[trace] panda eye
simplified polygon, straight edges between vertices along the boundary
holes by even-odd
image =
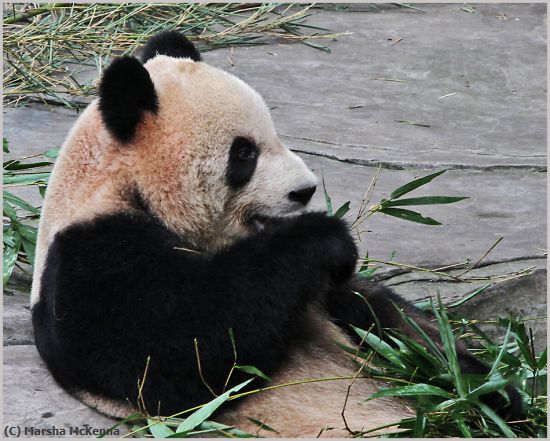
[[[226,172],[225,174],[227,182],[231,188],[238,189],[246,185],[252,177],[256,168],[258,158],[260,151],[254,141],[248,138],[239,136],[234,139],[230,149]]]
[[[246,144],[239,146],[237,152],[237,158],[242,161],[247,161],[255,159],[257,155],[257,150],[256,146],[250,143],[246,143]]]

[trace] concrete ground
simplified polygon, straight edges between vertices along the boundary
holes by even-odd
[[[203,54],[205,61],[240,76],[264,96],[283,141],[300,155],[317,174],[323,176],[335,207],[351,200],[351,209],[346,218],[353,222],[362,197],[378,168],[382,166],[371,204],[389,195],[392,190],[414,178],[448,168],[448,172],[410,195],[466,195],[470,199],[448,206],[418,207],[419,211],[442,222],[442,226],[425,226],[377,214],[369,218],[360,239],[361,252],[380,260],[390,260],[406,264],[442,266],[466,261],[476,262],[502,236],[502,240],[462,284],[416,271],[380,269],[378,278],[411,300],[438,294],[451,301],[487,283],[487,276],[501,282],[463,308],[473,318],[492,318],[513,311],[527,317],[546,316],[546,4],[476,5],[474,12],[466,12],[461,4],[419,5],[425,13],[384,4],[376,10],[366,5],[354,5],[343,11],[315,11],[308,23],[351,34],[323,43],[332,48],[330,55],[300,44],[273,44],[248,48],[221,49]],[[41,428],[89,425],[103,429],[113,423],[70,398],[54,384],[34,349],[28,304],[28,280],[20,276],[4,295],[4,425]],[[9,138],[12,151],[8,158],[40,152],[61,144],[76,117],[74,110],[37,106],[4,110],[4,137]],[[541,320],[531,322],[539,345],[545,340],[546,322]],[[322,190],[314,198],[314,207],[324,208]],[[39,203],[38,193],[34,190],[25,196]]]

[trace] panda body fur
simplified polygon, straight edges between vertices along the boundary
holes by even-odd
[[[255,365],[272,377],[273,385],[316,379],[320,381],[269,390],[232,402],[215,420],[255,433],[259,428],[246,417],[262,421],[286,437],[314,437],[327,427],[322,436],[349,436],[341,414],[348,394],[344,420],[351,430],[368,430],[413,414],[404,401],[386,398],[363,401],[384,384],[369,378],[356,378],[357,364],[334,343],[354,345],[344,328],[350,323],[367,329],[374,321],[370,311],[352,291],[366,294],[386,327],[402,327],[390,301],[401,305],[435,336],[430,320],[386,289],[351,279],[358,253],[344,223],[317,213],[301,214],[317,181],[301,160],[280,143],[263,99],[242,81],[225,72],[205,64],[189,42],[174,32],[156,36],[144,50],[145,65],[128,56],[115,60],[103,75],[99,98],[85,110],[69,134],[53,170],[40,224],[31,302],[37,348],[58,382],[92,407],[111,416],[125,417],[137,407],[137,382],[143,375],[149,355],[150,364],[142,396],[148,412],[167,415],[213,399],[209,387],[220,393],[234,358],[227,328],[234,328],[239,363]],[[484,373],[486,368],[460,347],[464,367]],[[200,357],[206,386],[197,369],[196,349]],[[236,370],[229,385],[248,377]]]

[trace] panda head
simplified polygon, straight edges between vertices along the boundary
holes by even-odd
[[[304,210],[316,188],[316,178],[299,157],[282,144],[277,135],[267,107],[259,94],[241,80],[226,72],[203,63],[200,55],[192,44],[177,32],[167,32],[153,37],[143,49],[141,62],[136,58],[127,56],[115,59],[103,74],[99,89],[99,110],[105,148],[117,153],[110,158],[122,158],[117,166],[119,179],[124,176],[125,185],[137,193],[142,206],[173,231],[201,247],[214,249],[260,230],[269,218],[296,214]]]

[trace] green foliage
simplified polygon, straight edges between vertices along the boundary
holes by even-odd
[[[416,418],[409,418],[394,422],[397,430],[388,437],[547,437],[547,418],[546,390],[547,370],[546,350],[536,353],[524,322],[515,317],[501,318],[497,324],[507,331],[502,343],[497,343],[485,335],[474,323],[459,317],[453,317],[440,302],[438,308],[432,303],[430,308],[436,317],[444,351],[440,351],[434,341],[424,333],[416,323],[396,307],[396,311],[416,332],[422,344],[395,330],[386,330],[387,337],[395,343],[399,350],[392,348],[365,330],[355,329],[368,347],[368,351],[358,351],[353,348],[343,347],[349,352],[357,355],[357,363],[367,359],[370,363],[363,368],[364,373],[390,382],[390,387],[381,389],[367,400],[383,397],[405,397],[416,402]],[[526,416],[523,420],[506,422],[479,399],[481,395],[490,392],[497,392],[506,396],[505,387],[510,383],[518,388],[523,399]],[[493,368],[488,375],[469,375],[461,372],[456,353],[456,342],[463,339],[476,348],[473,352]],[[365,436],[377,429],[372,430],[359,434]]]
[[[11,187],[37,186],[41,195],[43,196],[50,175],[49,171],[36,172],[50,166],[54,163],[48,161],[30,162],[28,160],[42,155],[34,155],[20,160],[7,160],[3,164],[3,287],[7,284],[18,262],[34,265],[34,260],[37,235],[36,221],[40,215],[40,208],[32,205],[10,191]],[[49,158],[55,158],[59,149],[50,150],[43,155]],[[7,139],[3,138],[4,152],[9,152]]]
[[[138,414],[134,414],[113,426],[111,430],[123,424],[132,424],[131,433],[140,437],[167,438],[184,438],[207,434],[230,437],[245,438],[253,437],[253,436],[230,426],[208,421],[208,419],[220,406],[231,398],[237,392],[249,384],[254,379],[249,379],[230,389],[207,403],[180,413],[180,414],[189,413],[191,414],[185,418],[178,417],[177,415],[165,418],[157,417],[145,417]]]
[[[247,4],[231,3],[214,4],[185,2],[170,4],[158,4],[143,2],[128,2],[123,4],[103,3],[78,4],[66,3],[34,4],[16,4],[12,7],[4,8],[4,29],[3,38],[4,60],[4,104],[19,105],[33,99],[59,102],[70,108],[82,106],[73,98],[94,95],[96,88],[93,81],[83,81],[79,73],[83,65],[100,70],[113,54],[130,54],[151,36],[164,30],[179,30],[196,44],[201,52],[228,46],[248,46],[265,44],[274,38],[288,43],[298,42],[328,53],[330,48],[319,43],[338,35],[308,23],[311,5],[264,3]]]
[[[427,225],[441,225],[441,223],[429,217],[426,217],[415,211],[395,207],[405,206],[426,205],[437,205],[455,203],[467,199],[467,197],[457,196],[427,196],[401,199],[401,197],[422,186],[427,184],[437,177],[444,173],[446,169],[438,172],[416,179],[405,184],[392,192],[389,199],[382,199],[379,204],[375,205],[369,209],[369,215],[377,212],[381,213],[405,220]],[[324,177],[322,181],[326,205],[328,214],[340,218],[346,214],[350,209],[350,201],[346,202],[333,214],[332,201],[326,189]]]
[[[411,325],[421,343],[395,330],[385,330],[386,337],[396,345],[391,346],[370,331],[354,328],[363,341],[366,350],[339,345],[344,350],[353,355],[358,366],[369,377],[382,379],[390,385],[364,399],[368,401],[386,397],[394,397],[409,400],[417,416],[396,421],[383,427],[399,429],[386,435],[388,437],[538,437],[545,438],[547,433],[546,377],[547,369],[546,350],[536,354],[524,321],[514,317],[500,318],[498,325],[506,329],[506,334],[501,344],[489,338],[472,322],[449,313],[439,300],[438,306],[430,304],[431,311],[436,316],[443,349],[439,349],[437,344],[409,317],[396,307],[396,313]],[[269,393],[269,389],[316,381],[317,379],[266,387],[238,394],[233,394],[252,380],[241,384],[205,404],[165,418],[155,418],[133,415],[120,423],[133,423],[131,435],[142,437],[169,438],[200,435],[246,438],[258,436],[238,429],[207,420],[213,412],[227,401],[260,392]],[[479,399],[481,395],[491,392],[506,394],[505,388],[509,383],[518,388],[524,403],[525,417],[518,421],[505,421]],[[456,341],[463,339],[476,348],[473,352],[493,368],[487,376],[461,373],[456,354]],[[252,420],[261,431],[278,432],[261,421]],[[382,427],[354,433],[354,437],[367,437]],[[183,414],[190,414],[186,419]]]
[[[418,213],[410,210],[399,208],[392,208],[398,206],[423,205],[430,205],[456,203],[467,198],[465,197],[443,196],[429,196],[413,198],[399,199],[404,195],[422,186],[427,184],[437,177],[444,173],[446,169],[438,172],[416,179],[400,187],[392,192],[389,200],[383,199],[374,209],[375,211],[406,220],[428,225],[441,225],[441,223],[429,217],[425,217]]]
[[[443,345],[441,350],[414,321],[397,308],[396,312],[418,335],[422,344],[396,331],[386,331],[389,340],[394,342],[397,349],[367,330],[355,329],[370,349],[358,352],[356,348],[341,347],[359,360],[370,360],[368,367],[363,367],[365,374],[383,378],[391,383],[391,387],[381,389],[366,399],[373,400],[382,397],[399,397],[416,402],[416,417],[396,422],[395,427],[401,430],[389,436],[402,437],[545,437],[547,412],[546,397],[547,370],[546,349],[541,353],[535,353],[532,336],[523,321],[515,317],[500,318],[496,325],[506,330],[502,344],[495,342],[479,329],[476,322],[453,316],[446,310],[460,305],[483,292],[490,284],[477,289],[463,299],[444,308],[440,302],[437,309],[431,301],[417,304],[420,308],[432,310],[436,317]],[[51,149],[43,154],[4,162],[4,229],[3,276],[5,285],[18,261],[33,264],[36,241],[36,228],[29,223],[38,219],[41,210],[9,191],[10,187],[37,186],[43,196],[51,172],[43,170],[53,164],[49,161],[29,162],[31,158],[42,156],[49,159],[56,159],[59,149]],[[138,435],[158,438],[209,435],[243,438],[255,437],[236,428],[207,420],[226,401],[259,392],[263,389],[236,394],[249,380],[219,395],[210,402],[162,419],[135,414],[117,424],[132,424],[132,431]],[[441,171],[407,183],[395,190],[388,199],[371,208],[370,213],[380,212],[389,214],[399,206],[455,203],[465,198],[450,196],[429,196],[401,199],[407,193],[426,184],[445,171]],[[525,420],[517,422],[506,422],[480,401],[479,395],[493,390],[505,394],[504,389],[510,382],[518,387],[523,398],[526,412]],[[455,341],[464,339],[477,348],[474,352],[493,368],[488,376],[465,375],[460,370],[457,359]],[[269,377],[253,366],[238,365],[234,334],[228,330],[235,357],[233,368],[269,381]],[[345,202],[334,213],[331,199],[322,180],[329,215],[343,217],[350,210],[350,202]],[[358,273],[369,278],[378,267],[370,267],[368,255]],[[426,223],[419,213],[412,212],[415,216],[396,216],[403,219]],[[257,420],[258,430],[277,431]],[[4,139],[4,152],[9,151],[8,142]],[[289,384],[270,386],[264,389],[289,386]]]

